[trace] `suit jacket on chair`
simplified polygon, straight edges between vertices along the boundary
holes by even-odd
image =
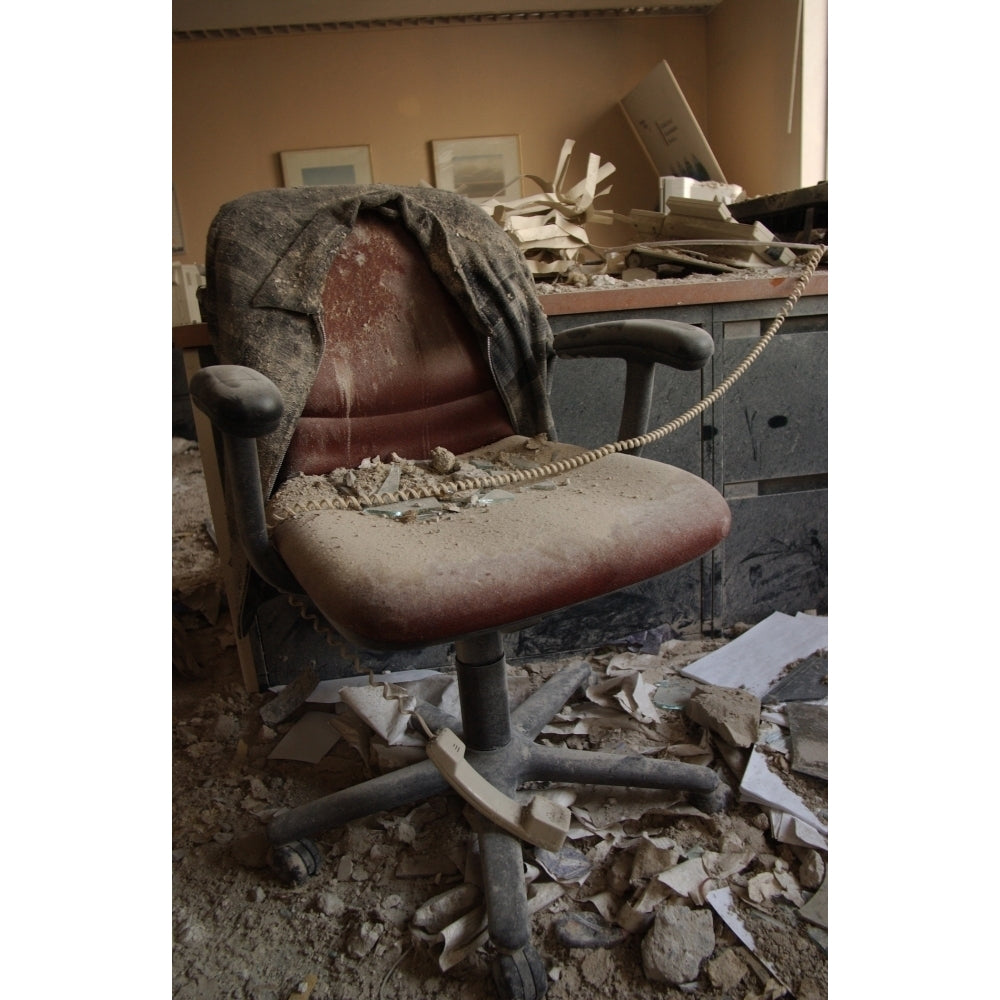
[[[553,353],[551,330],[536,297],[533,280],[519,248],[483,210],[471,202],[433,188],[371,185],[272,189],[246,195],[222,206],[211,226],[206,248],[206,284],[200,295],[200,305],[219,363],[247,365],[270,377],[282,393],[285,408],[279,430],[258,441],[264,497],[272,493],[281,464],[320,365],[324,347],[322,295],[328,272],[361,211],[374,211],[400,222],[416,240],[432,269],[461,310],[476,335],[514,429],[523,435],[555,434],[547,397]],[[261,591],[241,553],[234,550],[230,558],[241,582],[241,613],[236,617],[247,627],[248,591]]]

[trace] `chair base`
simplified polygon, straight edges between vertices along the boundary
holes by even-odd
[[[590,677],[590,667],[583,663],[558,672],[511,713],[507,689],[507,669],[500,633],[456,642],[461,721],[427,704],[417,708],[421,716],[435,730],[447,726],[465,739],[467,761],[492,784],[511,797],[524,782],[539,781],[687,791],[696,807],[712,813],[722,807],[716,773],[706,767],[643,757],[553,748],[534,743],[536,736]],[[537,1000],[546,993],[547,979],[543,962],[532,945],[521,841],[483,817],[477,824],[489,937],[496,951],[493,969],[497,994],[505,1000]],[[411,805],[452,790],[431,760],[424,760],[274,816],[265,832],[273,851],[294,859],[290,875],[304,878],[315,870],[311,848],[279,850],[368,815]]]

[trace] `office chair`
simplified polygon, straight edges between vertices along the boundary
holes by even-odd
[[[273,190],[251,194],[223,206],[210,228],[202,305],[220,364],[204,368],[190,379],[192,401],[210,417],[222,447],[227,515],[242,584],[239,620],[246,624],[262,594],[286,593],[308,602],[337,635],[364,649],[397,650],[453,642],[462,717],[454,719],[430,705],[418,705],[419,724],[440,735],[428,744],[428,759],[281,812],[265,828],[274,866],[290,881],[307,877],[319,864],[313,837],[361,818],[456,789],[475,807],[495,986],[503,1000],[536,1000],[547,990],[546,967],[531,941],[521,841],[558,847],[566,820],[540,796],[524,805],[526,783],[592,784],[680,790],[706,812],[722,808],[718,778],[710,768],[636,755],[574,751],[534,743],[544,726],[590,678],[586,663],[561,670],[514,710],[509,705],[503,636],[552,614],[672,570],[710,551],[729,533],[729,507],[713,488],[694,474],[629,453],[614,452],[578,465],[583,449],[556,440],[547,394],[554,357],[613,356],[627,361],[626,395],[619,440],[629,442],[644,431],[656,363],[695,372],[712,356],[712,338],[697,326],[647,319],[598,323],[551,335],[523,258],[506,233],[474,203],[447,191],[374,185]],[[357,467],[367,457],[427,458],[436,447],[478,464],[492,486],[501,455],[513,460],[513,478],[502,481],[504,501],[462,507],[459,493],[430,519],[370,515],[365,499],[331,487],[329,499],[283,503],[283,491],[302,478]],[[538,470],[541,451],[544,489],[517,483],[518,469]]]

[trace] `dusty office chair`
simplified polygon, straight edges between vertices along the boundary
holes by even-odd
[[[461,720],[424,706],[420,716],[433,730],[452,729],[466,744],[465,784],[486,781],[510,802],[527,782],[579,783],[684,790],[705,810],[720,807],[716,775],[708,768],[640,756],[574,751],[538,745],[534,738],[590,676],[586,664],[561,671],[512,712],[508,700],[503,635],[558,611],[679,567],[711,550],[729,531],[729,510],[722,497],[699,477],[631,454],[614,454],[548,478],[552,490],[520,489],[506,502],[410,523],[342,508],[342,500],[285,507],[266,518],[266,504],[281,504],[282,485],[297,477],[356,467],[366,456],[426,458],[435,447],[496,457],[501,451],[529,468],[542,449],[550,460],[571,462],[582,449],[538,437],[554,435],[546,392],[552,356],[611,356],[627,359],[629,392],[619,438],[626,441],[642,432],[656,362],[687,371],[701,368],[713,352],[710,335],[694,326],[650,320],[595,324],[551,336],[520,251],[483,211],[462,197],[438,190],[373,187],[274,189],[224,205],[210,231],[203,307],[220,361],[191,379],[191,396],[223,437],[227,514],[245,566],[244,617],[262,588],[306,596],[339,635],[364,648],[387,650],[454,642]],[[521,840],[558,844],[560,817],[535,804],[508,823],[479,803],[484,818],[478,831],[495,980],[501,997],[531,1000],[544,994],[548,977],[531,942]],[[313,836],[376,812],[403,807],[448,790],[452,783],[431,758],[281,813],[266,828],[273,855],[294,876],[314,867]]]

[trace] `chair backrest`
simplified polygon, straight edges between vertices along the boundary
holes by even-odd
[[[387,459],[392,452],[411,459],[428,458],[433,447],[442,446],[458,454],[513,433],[510,419],[473,332],[455,302],[432,271],[418,244],[402,225],[373,212],[362,212],[330,267],[323,290],[324,351],[320,367],[282,465],[278,481],[296,473],[321,474],[339,467],[356,467],[366,456]]]

